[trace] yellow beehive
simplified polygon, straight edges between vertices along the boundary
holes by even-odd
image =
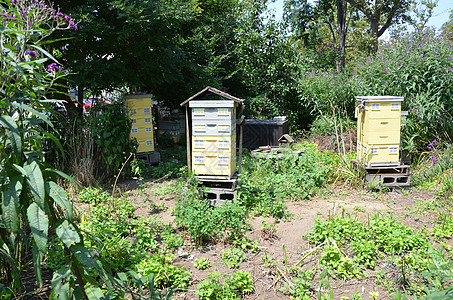
[[[191,134],[188,140],[188,148],[191,154],[188,153],[189,169],[195,173],[200,175],[217,176],[226,176],[231,177],[235,173],[237,165],[236,160],[236,110],[239,104],[243,104],[243,100],[235,97],[211,87],[208,87],[181,103],[182,106],[188,106],[186,116],[192,120],[187,123],[187,129]]]
[[[370,96],[368,97],[357,97],[358,104],[356,109],[357,115],[357,155],[359,160],[369,166],[400,165],[400,160],[399,156],[400,140],[401,110],[402,97],[384,96]]]
[[[132,126],[130,136],[132,138],[136,138],[138,143],[137,153],[141,153],[150,152],[154,151],[154,134],[152,116],[152,104],[151,95],[132,95],[127,97],[127,102],[129,117],[132,122]]]

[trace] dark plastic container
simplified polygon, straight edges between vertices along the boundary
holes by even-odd
[[[289,125],[286,117],[276,117],[272,120],[246,119],[245,122],[243,136],[243,148],[250,149],[255,149],[261,146],[278,146],[279,144],[278,139],[283,135],[289,133]]]

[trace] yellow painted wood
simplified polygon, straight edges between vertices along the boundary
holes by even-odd
[[[214,152],[192,151],[192,165],[194,173],[201,175],[216,175],[229,176],[235,172],[236,166],[236,153],[222,153]]]
[[[375,164],[395,163],[399,163],[399,151],[394,150],[399,148],[400,140],[401,112],[401,97],[392,97],[380,96],[378,97],[357,97],[358,102],[362,110],[358,112],[357,119],[357,155],[358,159],[367,163]]]
[[[130,137],[132,138],[136,138],[138,143],[137,153],[151,152],[155,150],[154,145],[154,132],[152,120],[152,104],[151,97],[141,97],[137,98],[129,97],[127,100],[127,104],[129,117],[132,122]]]
[[[220,152],[228,151],[231,153],[236,150],[236,136],[235,134],[231,136],[192,136],[192,151],[200,151],[215,152],[222,151]]]
[[[399,144],[375,145],[371,144],[362,145],[363,159],[368,163],[399,163]]]

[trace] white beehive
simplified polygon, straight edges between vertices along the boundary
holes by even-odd
[[[243,100],[232,96],[211,87],[208,87],[185,101],[180,105],[188,106],[191,121],[188,126],[190,133],[188,148],[191,150],[188,158],[190,170],[199,175],[225,176],[230,177],[236,172],[236,125],[237,121],[236,110],[238,105],[242,104]],[[209,97],[218,98],[224,98],[214,100]]]

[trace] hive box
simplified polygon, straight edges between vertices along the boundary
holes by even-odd
[[[396,166],[400,165],[400,137],[401,115],[401,106],[403,99],[402,97],[386,96],[369,96],[365,97],[356,97],[357,103],[356,109],[357,121],[357,159],[369,167],[376,166]]]
[[[132,138],[136,138],[138,145],[137,153],[143,153],[150,152],[154,151],[154,134],[152,118],[152,102],[151,95],[133,95],[126,97],[129,116],[132,122],[132,126],[130,136]]]
[[[192,131],[192,170],[199,175],[211,175],[230,176],[236,171],[236,103],[232,100],[191,100],[189,104],[192,120],[191,133]]]

